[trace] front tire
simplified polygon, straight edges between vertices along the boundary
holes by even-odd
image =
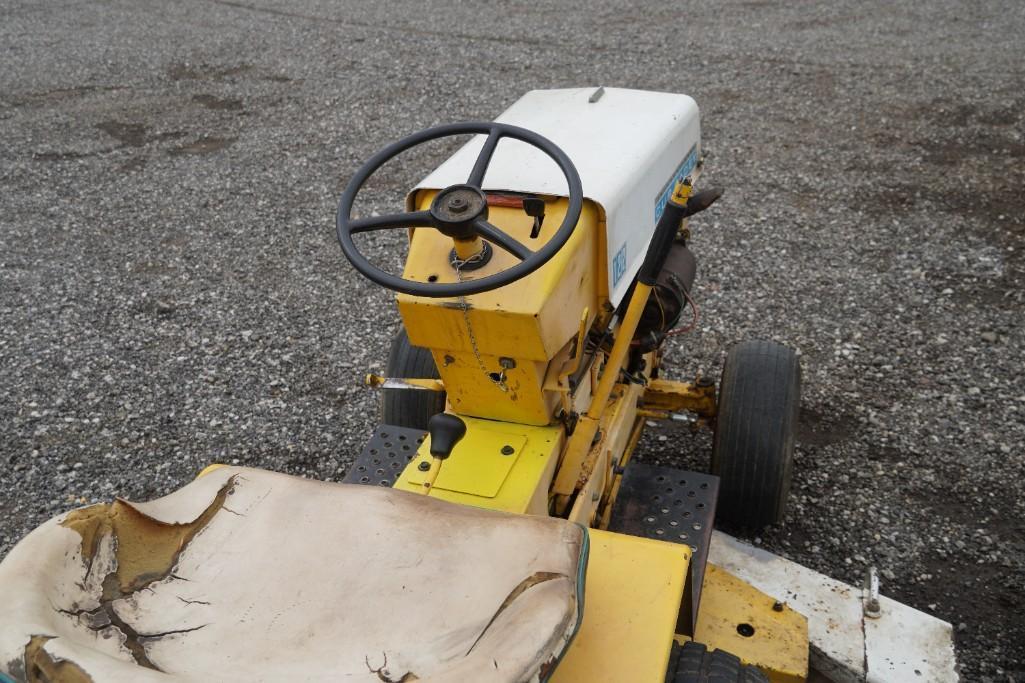
[[[384,389],[381,406],[381,418],[383,423],[398,426],[426,430],[428,421],[432,416],[445,410],[446,400],[446,393],[427,390],[403,389]],[[392,378],[438,379],[440,376],[432,355],[428,349],[411,345],[406,330],[402,327],[392,341],[386,368],[386,376]]]
[[[794,351],[782,345],[766,341],[748,341],[735,345],[729,352],[723,369],[712,457],[712,473],[720,476],[720,491],[717,514],[719,518],[737,527],[756,530],[782,521],[790,489],[800,396],[801,373],[799,359]]]

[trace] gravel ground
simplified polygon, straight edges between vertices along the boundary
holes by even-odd
[[[381,367],[398,321],[389,295],[362,280],[345,264],[332,235],[332,213],[341,186],[360,161],[397,136],[443,121],[491,118],[529,88],[600,84],[688,92],[702,105],[707,180],[728,188],[724,201],[694,224],[702,318],[699,330],[676,341],[670,364],[680,377],[718,373],[725,347],[743,338],[768,337],[793,345],[803,354],[805,390],[794,494],[788,520],[754,541],[841,579],[856,583],[870,563],[882,569],[884,592],[954,623],[965,681],[1025,681],[1025,536],[1023,327],[1025,140],[1025,7],[1020,2],[838,3],[724,2],[674,6],[656,2],[507,3],[500,12],[482,4],[245,1],[22,3],[0,0],[0,378],[0,557],[29,529],[70,506],[120,495],[142,500],[178,488],[210,461],[228,461],[337,481],[375,422],[377,397],[358,385],[364,371]],[[645,438],[646,458],[703,467],[709,439],[656,427]],[[372,189],[373,208],[396,208],[405,189],[444,152],[435,149],[407,159]],[[395,242],[373,246],[385,263],[401,262]]]

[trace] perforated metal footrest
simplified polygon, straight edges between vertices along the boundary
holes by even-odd
[[[427,431],[391,425],[379,425],[374,431],[372,436],[346,473],[343,482],[356,484],[377,485],[391,487],[405,467],[415,456],[420,445],[426,436]]]
[[[697,612],[719,489],[719,478],[713,475],[633,462],[626,466],[610,519],[609,530],[631,535],[687,545],[692,549],[692,557],[678,629],[679,633],[692,634]]]

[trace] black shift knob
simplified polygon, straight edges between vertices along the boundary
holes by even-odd
[[[430,451],[432,456],[441,459],[447,458],[456,445],[466,434],[466,425],[459,417],[446,413],[440,413],[429,418],[428,429],[430,436]]]

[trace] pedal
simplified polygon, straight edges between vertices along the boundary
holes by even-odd
[[[391,487],[405,467],[415,456],[420,445],[426,437],[427,431],[391,425],[379,425],[373,432],[371,437],[345,474],[343,483],[386,486]]]
[[[691,548],[692,557],[677,629],[678,633],[692,635],[696,620],[719,490],[719,477],[707,474],[632,462],[625,469],[609,523],[609,531],[686,545]]]

